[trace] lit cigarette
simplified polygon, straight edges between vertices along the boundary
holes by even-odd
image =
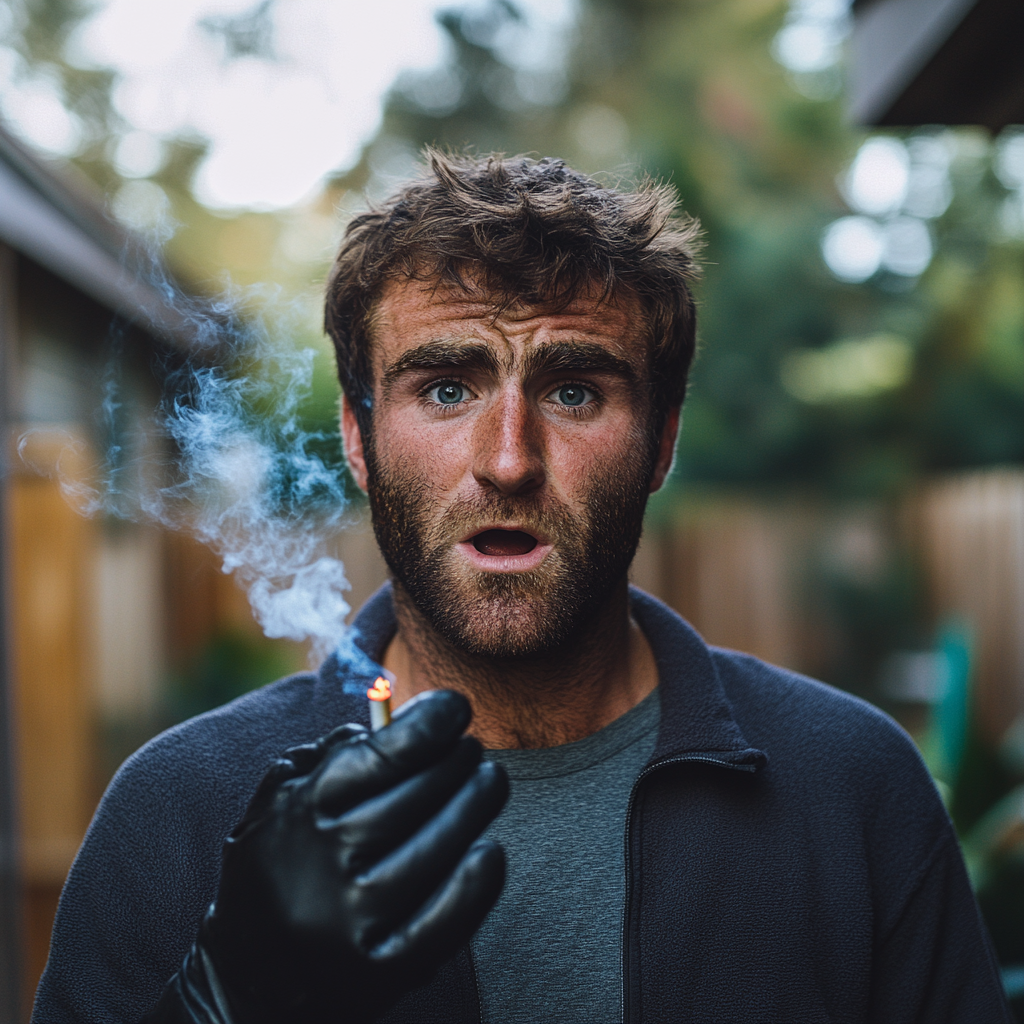
[[[391,720],[391,698],[392,692],[391,681],[382,675],[377,677],[372,686],[366,691],[367,697],[370,702],[370,714],[371,728],[374,732],[389,724]]]

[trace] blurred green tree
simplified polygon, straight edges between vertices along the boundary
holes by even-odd
[[[935,254],[921,277],[880,271],[863,283],[844,283],[829,272],[818,245],[828,224],[849,211],[837,183],[865,136],[844,120],[840,95],[804,95],[770,53],[787,8],[774,0],[675,0],[585,0],[563,58],[542,69],[517,61],[517,44],[529,36],[523,13],[507,0],[443,11],[437,17],[452,45],[447,66],[397,81],[387,102],[382,125],[357,166],[335,180],[337,190],[363,189],[377,198],[408,172],[422,144],[553,155],[612,179],[645,173],[674,182],[688,211],[700,217],[707,231],[707,272],[702,287],[701,355],[695,370],[679,450],[677,480],[773,489],[802,483],[843,497],[893,494],[924,471],[1024,460],[1024,247],[1021,236],[998,231],[998,213],[1009,192],[992,171],[993,146],[980,132],[932,129],[908,134],[910,145],[940,143],[947,153],[954,196],[946,211],[930,220]],[[815,390],[799,386],[808,368],[839,378]]]

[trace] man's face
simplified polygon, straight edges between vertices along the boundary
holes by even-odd
[[[346,404],[343,426],[352,473],[369,494],[377,539],[391,571],[436,631],[459,649],[497,659],[537,655],[560,646],[578,630],[624,576],[638,543],[647,494],[662,482],[670,461],[678,417],[672,416],[661,439],[651,439],[647,359],[638,309],[628,302],[611,305],[582,300],[559,314],[520,308],[495,319],[493,307],[458,292],[436,290],[415,281],[391,284],[379,303],[373,327],[374,408],[372,437],[364,448],[352,411]]]

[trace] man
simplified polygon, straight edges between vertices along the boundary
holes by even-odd
[[[922,763],[903,732],[865,703],[747,656],[709,648],[675,613],[626,585],[647,497],[669,473],[695,335],[695,225],[671,220],[673,198],[664,188],[607,189],[551,160],[432,157],[426,176],[350,226],[328,287],[326,323],[338,351],[344,441],[354,479],[368,493],[376,535],[393,578],[356,619],[357,648],[332,657],[317,673],[282,681],[162,735],[125,763],[106,796],[67,883],[36,1008],[36,1021],[795,1021],[1005,1021],[1010,1019],[951,826]],[[365,692],[382,665],[395,676],[396,722],[368,737]]]

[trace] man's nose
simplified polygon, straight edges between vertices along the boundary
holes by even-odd
[[[482,486],[491,487],[506,495],[532,493],[541,487],[545,478],[543,452],[540,425],[521,390],[511,388],[501,391],[485,414],[478,419],[474,435],[475,450],[474,475]]]

